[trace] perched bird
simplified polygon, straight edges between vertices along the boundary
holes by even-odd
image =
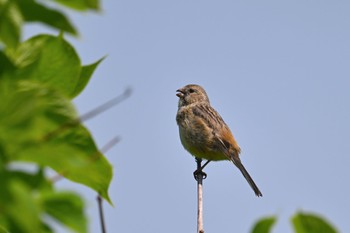
[[[239,156],[240,152],[240,148],[229,128],[222,118],[210,104],[209,99],[204,89],[198,85],[191,84],[179,89],[178,89],[176,94],[179,98],[176,120],[179,127],[179,133],[182,144],[186,150],[196,158],[208,160],[208,161],[202,168],[210,161],[230,160],[241,172],[257,196],[262,196],[262,194],[257,186],[241,162]]]

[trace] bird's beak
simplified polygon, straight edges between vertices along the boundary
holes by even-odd
[[[180,98],[182,98],[184,95],[184,91],[183,93],[182,89],[179,89],[175,91],[178,92],[176,95],[177,96]]]

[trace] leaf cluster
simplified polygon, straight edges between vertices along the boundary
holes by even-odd
[[[65,0],[43,1],[39,2],[35,0],[0,0],[0,39],[7,47],[16,47],[20,41],[22,27],[24,23],[30,23],[34,22],[43,24],[52,28],[75,35],[78,34],[77,30],[64,13],[60,11],[48,6],[50,4],[56,3],[75,10],[82,11],[87,11],[89,10],[98,11],[100,7],[99,4],[99,0]]]
[[[75,232],[87,232],[87,222],[84,212],[84,203],[80,196],[74,193],[55,190],[54,181],[47,178],[47,168],[56,171],[58,175],[91,188],[109,202],[108,188],[112,178],[112,168],[108,161],[98,149],[90,133],[81,122],[71,100],[81,93],[89,81],[95,69],[103,58],[89,65],[82,65],[80,59],[73,46],[65,40],[62,32],[59,36],[45,35],[37,35],[23,42],[20,41],[21,29],[24,22],[39,22],[49,26],[75,35],[77,31],[64,14],[39,2],[32,0],[0,0],[0,42],[4,44],[0,49],[0,187],[0,232],[53,232],[50,224],[53,220],[62,224]],[[99,2],[95,0],[77,0],[73,1],[57,0],[55,2],[74,9],[83,11],[99,9]]]
[[[295,233],[337,233],[336,229],[322,217],[316,214],[312,213],[298,212],[291,218],[291,222]],[[263,218],[256,222],[251,231],[251,233],[271,233],[274,225],[276,222],[277,218],[273,216],[271,217],[267,217]]]

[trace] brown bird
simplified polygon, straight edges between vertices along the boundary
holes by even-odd
[[[241,150],[229,128],[221,117],[214,108],[211,107],[208,96],[203,88],[198,85],[191,84],[179,89],[178,89],[176,94],[179,98],[176,120],[179,127],[179,133],[182,144],[186,150],[196,158],[207,160],[202,169],[211,161],[230,160],[241,172],[257,196],[262,196],[262,194],[257,186],[241,162],[239,155]]]

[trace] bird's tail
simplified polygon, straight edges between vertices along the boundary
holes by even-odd
[[[261,192],[249,174],[241,162],[239,158],[234,157],[232,160],[232,161],[241,172],[251,187],[255,193],[256,196],[262,196],[262,194]]]

